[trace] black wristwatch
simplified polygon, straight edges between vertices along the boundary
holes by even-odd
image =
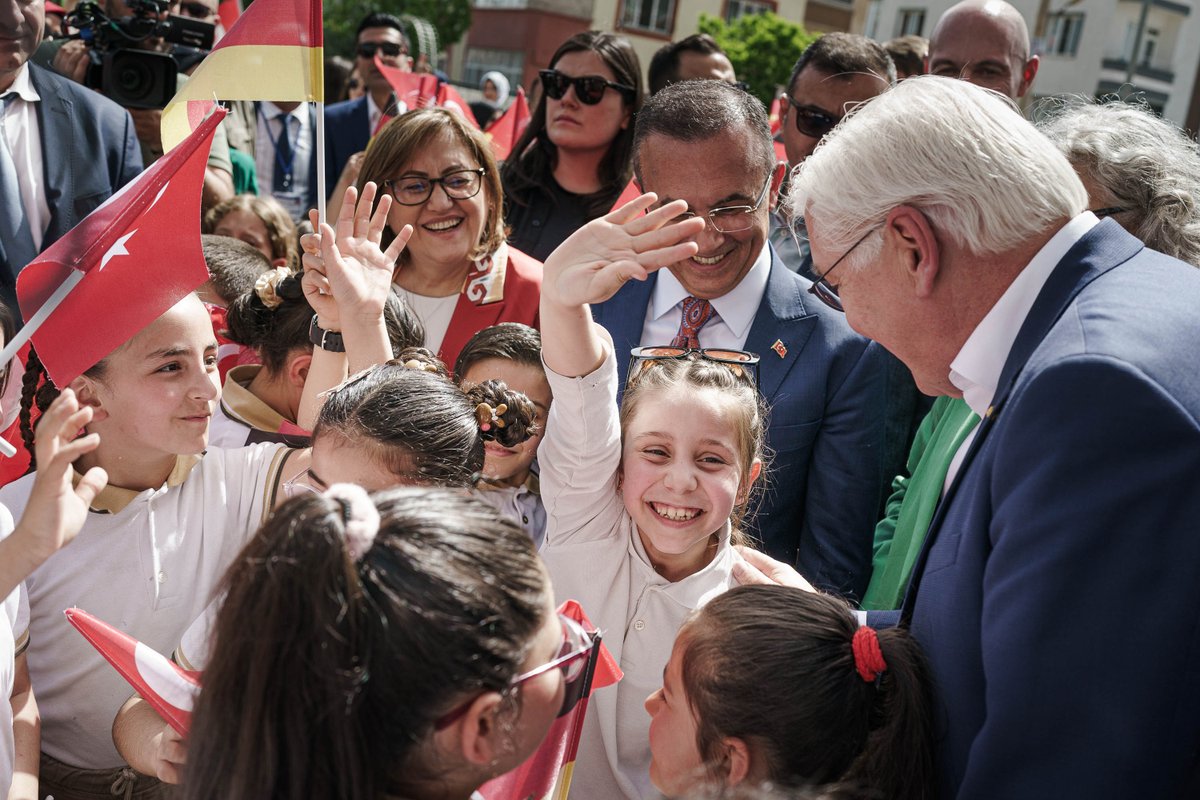
[[[345,349],[343,338],[340,332],[329,331],[320,327],[318,323],[318,316],[314,314],[310,323],[309,336],[311,343],[324,350],[331,352],[344,353]]]

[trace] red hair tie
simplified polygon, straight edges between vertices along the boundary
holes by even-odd
[[[877,633],[873,628],[866,626],[860,626],[852,638],[852,648],[854,656],[856,670],[865,682],[875,682],[879,676],[887,670],[887,665],[882,654]]]

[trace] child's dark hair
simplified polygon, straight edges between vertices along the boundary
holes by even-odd
[[[213,650],[191,726],[183,799],[364,800],[408,796],[411,785],[442,774],[424,746],[440,717],[481,691],[508,692],[544,619],[549,582],[527,534],[484,504],[458,491],[402,489],[372,494],[381,522],[377,536],[359,560],[345,543],[352,504],[316,493],[294,499],[277,509],[232,564],[224,580],[225,601],[215,621]],[[513,696],[510,713],[519,714],[519,697]]]
[[[713,769],[720,761],[721,741],[728,736],[741,739],[766,761],[771,783],[788,786],[841,783],[888,800],[914,800],[932,797],[931,678],[922,652],[903,628],[885,628],[875,632],[885,668],[873,682],[862,677],[852,643],[859,626],[849,606],[840,599],[784,586],[746,586],[733,588],[706,605],[681,629],[683,685],[697,723],[697,744],[701,757]]]
[[[297,350],[311,351],[312,346],[309,336],[310,325],[314,312],[303,292],[300,273],[291,273],[283,268],[277,268],[264,276],[257,287],[237,297],[227,309],[228,338],[235,342],[256,349],[269,373],[277,373],[285,369],[289,357]],[[389,294],[384,311],[385,322],[393,350],[397,354],[407,348],[420,345],[424,338],[424,330],[416,317],[392,290]]]
[[[543,370],[541,358],[541,341],[539,331],[527,325],[513,322],[504,322],[483,329],[474,334],[460,352],[455,364],[454,373],[459,379],[474,365],[487,359],[501,359]]]
[[[742,413],[738,422],[737,437],[744,499],[735,506],[731,518],[731,544],[747,546],[754,544],[741,527],[747,512],[766,478],[768,455],[765,448],[765,432],[767,428],[767,406],[743,367],[736,367],[740,374],[728,364],[700,359],[682,358],[636,362],[630,370],[620,409],[621,431],[627,430],[644,396],[650,392],[668,390],[678,385],[693,389],[716,388],[724,397],[734,400]],[[758,480],[750,485],[751,471],[756,460],[763,464]]]
[[[409,348],[396,359],[362,373],[331,392],[322,407],[314,431],[314,440],[333,435],[376,449],[380,462],[393,474],[419,483],[449,486],[473,486],[475,476],[484,466],[484,441],[492,439],[510,448],[537,432],[534,404],[523,394],[508,389],[502,381],[488,381],[460,389],[449,377],[443,364],[424,348]],[[489,412],[504,406],[495,422]]]
[[[34,444],[36,427],[32,421],[32,412],[35,407],[39,413],[44,413],[59,395],[60,390],[51,379],[33,346],[29,348],[22,384],[21,402],[18,420],[22,441],[30,459],[29,472],[35,471],[37,466]],[[106,360],[102,360],[83,373],[87,377],[100,380],[104,376]]]
[[[228,303],[253,290],[258,277],[271,268],[269,260],[259,251],[250,245],[232,237],[209,234],[201,234],[201,240],[203,252],[213,291]]]
[[[3,337],[3,343],[6,344],[11,341],[16,332],[16,326],[14,314],[7,304],[0,302],[0,333]],[[11,365],[0,364],[0,370],[3,370],[3,375],[0,379],[0,394],[4,391],[7,386],[11,371]]]

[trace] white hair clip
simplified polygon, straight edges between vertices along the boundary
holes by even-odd
[[[326,497],[339,501],[345,506],[347,519],[345,523],[346,546],[355,563],[360,561],[372,546],[381,524],[381,519],[378,511],[365,489],[355,484],[338,483],[331,486],[324,493]]]

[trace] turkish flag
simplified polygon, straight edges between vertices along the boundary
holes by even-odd
[[[200,241],[201,193],[212,136],[226,112],[218,107],[185,140],[106,201],[25,268],[18,276],[17,291],[22,317],[28,321],[65,281],[77,279],[78,283],[32,336],[34,345],[53,382],[61,388],[93,366],[209,278]]]
[[[639,197],[644,193],[638,184],[636,178],[631,179],[610,210],[610,213]]]
[[[781,121],[782,111],[782,98],[776,97],[770,106],[769,117],[770,130],[773,137],[779,133],[782,125]]]
[[[194,701],[200,690],[200,673],[183,669],[158,652],[77,607],[63,612],[68,620],[88,641],[155,710],[176,731],[186,737],[189,728]]]
[[[486,132],[490,139],[495,156],[497,160],[504,160],[508,158],[513,148],[525,130],[531,118],[531,114],[523,88],[518,87],[516,97],[507,110],[487,128]]]
[[[568,600],[557,611],[580,623],[586,632],[593,635],[594,644],[583,675],[576,683],[567,685],[571,694],[563,704],[569,709],[556,719],[538,750],[517,768],[486,783],[477,792],[486,800],[541,800],[551,798],[566,800],[569,789],[573,765],[576,758],[591,691],[616,684],[623,676],[617,661],[602,643],[600,635],[576,601]]]
[[[218,7],[218,14],[222,27],[227,31],[230,29],[240,16],[243,10],[241,0],[220,0]]]
[[[405,71],[385,64],[377,54],[373,60],[376,67],[388,82],[396,96],[398,103],[403,103],[408,110],[420,108],[435,104],[438,96],[438,77],[432,74]]]
[[[438,90],[436,101],[437,105],[455,110],[472,126],[478,128],[478,124],[465,99],[458,93],[456,89],[447,82],[443,82]]]

